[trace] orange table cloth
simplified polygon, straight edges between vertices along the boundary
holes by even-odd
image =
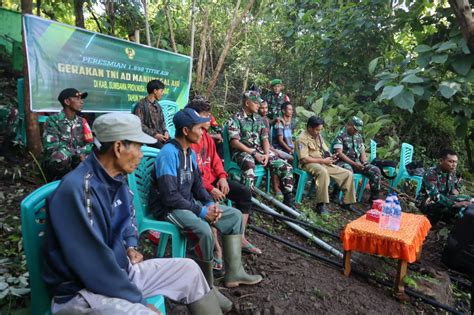
[[[406,213],[402,213],[401,222],[399,231],[393,231],[380,228],[378,223],[366,219],[364,215],[346,225],[341,235],[341,239],[343,243],[343,250],[350,251],[354,250],[360,252],[379,255],[407,261],[409,263],[416,261],[418,252],[421,250],[423,243],[431,227],[429,220],[425,216]]]

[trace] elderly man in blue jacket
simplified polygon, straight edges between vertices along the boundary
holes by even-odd
[[[225,267],[224,286],[229,287],[235,287],[241,284],[253,285],[259,283],[263,278],[259,275],[250,275],[245,272],[241,260],[241,246],[243,228],[241,212],[237,209],[216,204],[203,185],[195,154],[190,147],[191,143],[199,143],[202,137],[204,123],[209,122],[210,118],[203,118],[193,109],[188,107],[175,114],[173,121],[176,128],[175,138],[164,146],[156,158],[152,189],[150,193],[150,209],[154,210],[158,219],[164,219],[175,224],[187,234],[195,259],[201,268],[210,286],[213,287],[212,263],[214,242],[210,225],[214,226],[222,235]],[[216,290],[217,295],[222,311],[229,311],[233,304]]]
[[[127,185],[125,175],[132,172],[138,166],[143,155],[140,149],[143,143],[150,144],[157,141],[142,132],[139,118],[131,114],[112,113],[101,116],[95,121],[93,128],[96,138],[96,151],[65,177],[48,201],[47,229],[43,251],[44,258],[43,277],[53,297],[51,310],[53,314],[160,314],[157,309],[145,301],[147,297],[161,294],[173,300],[187,304],[192,314],[221,314],[215,291],[210,289],[197,264],[189,259],[152,259],[144,261],[142,254],[137,251],[137,231],[134,218],[133,195]]]

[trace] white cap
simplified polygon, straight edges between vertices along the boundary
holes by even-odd
[[[111,142],[123,140],[126,140],[144,144],[152,144],[157,142],[157,140],[143,132],[142,129],[141,122],[138,116],[128,113],[109,113],[100,116],[94,121],[92,129],[97,139],[101,142]]]

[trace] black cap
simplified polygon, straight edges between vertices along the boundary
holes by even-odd
[[[58,101],[61,103],[63,103],[65,99],[69,98],[70,97],[75,97],[79,96],[83,99],[85,99],[88,95],[88,93],[86,92],[81,92],[74,88],[67,88],[60,92],[60,93],[58,97]]]
[[[186,107],[175,114],[173,118],[173,122],[175,126],[176,130],[181,128],[186,127],[197,124],[208,122],[210,121],[210,118],[204,118],[199,115],[195,110],[188,107]]]

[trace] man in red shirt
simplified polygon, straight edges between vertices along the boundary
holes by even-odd
[[[198,165],[202,175],[203,183],[205,188],[217,203],[228,199],[234,202],[236,208],[240,210],[242,214],[244,229],[252,212],[251,191],[248,187],[237,181],[231,180],[227,180],[228,176],[224,169],[222,161],[216,151],[215,143],[213,139],[207,132],[210,127],[210,123],[206,123],[204,127],[202,139],[198,144],[190,144],[196,154]],[[200,116],[208,118],[211,114],[210,103],[200,96],[197,96],[186,106],[195,110]],[[248,241],[243,232],[242,237],[242,248],[244,251],[256,254],[262,254],[261,250],[256,247]],[[216,257],[218,261],[222,254],[218,243],[216,242]]]

